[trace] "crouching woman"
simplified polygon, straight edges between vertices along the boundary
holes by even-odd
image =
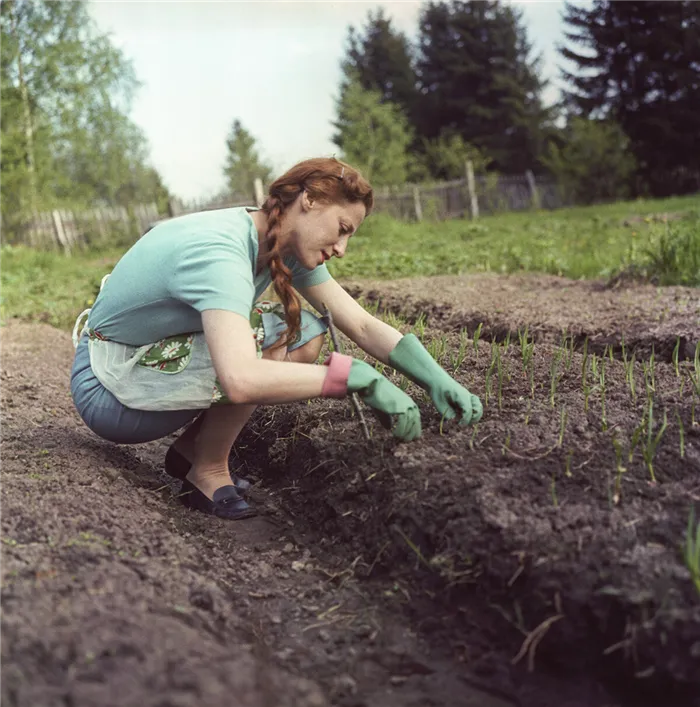
[[[323,318],[301,309],[298,293],[319,312],[327,305],[338,328],[365,352],[409,377],[427,391],[441,415],[466,423],[478,421],[483,411],[479,399],[451,378],[412,335],[404,335],[366,312],[331,276],[324,263],[333,257],[343,258],[354,235],[373,207],[372,188],[358,171],[334,158],[321,158],[302,161],[272,183],[262,209],[234,208],[191,214],[160,223],[139,239],[122,257],[104,283],[82,329],[80,317],[73,334],[76,348],[70,387],[77,410],[88,427],[100,437],[123,445],[158,440],[186,427],[166,453],[165,471],[183,480],[180,498],[187,507],[230,520],[249,517],[255,510],[244,500],[244,483],[229,474],[228,460],[233,444],[257,405],[281,404],[321,397],[341,397],[357,392],[399,440],[411,441],[421,436],[420,414],[414,401],[370,365],[339,353],[330,354],[324,365],[316,365],[327,329]],[[271,282],[282,304],[257,303]]]

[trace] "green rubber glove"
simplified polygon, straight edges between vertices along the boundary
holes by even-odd
[[[421,423],[419,410],[415,402],[407,395],[371,366],[365,362],[353,359],[347,383],[347,393],[358,393],[365,403],[372,408],[383,426],[392,431],[393,435],[404,441],[416,440],[421,434]]]
[[[389,356],[390,365],[427,391],[440,414],[447,419],[458,418],[460,424],[476,423],[481,419],[483,412],[481,401],[446,373],[427,351],[415,335],[409,333],[401,339]]]

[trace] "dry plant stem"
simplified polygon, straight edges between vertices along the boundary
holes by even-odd
[[[528,672],[534,672],[534,660],[537,647],[548,631],[551,625],[565,617],[561,614],[557,614],[545,620],[526,637],[518,654],[512,659],[511,663],[515,665],[528,653]]]
[[[351,393],[351,401],[355,411],[357,413],[362,429],[366,441],[370,441],[370,434],[356,393]],[[339,344],[334,327],[332,315],[327,306],[323,302],[324,314],[326,318],[331,338],[335,351],[342,354],[343,352]]]

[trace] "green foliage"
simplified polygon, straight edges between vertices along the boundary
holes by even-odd
[[[562,56],[574,65],[571,70],[562,73],[569,86],[565,94],[569,109],[581,115],[607,118],[616,121],[628,136],[642,176],[654,194],[663,195],[700,190],[700,132],[697,127],[700,98],[700,4],[692,0],[632,2],[615,2],[611,0],[596,0],[590,5],[566,4],[564,17],[569,44],[561,50]]]
[[[353,237],[346,257],[328,264],[333,275],[340,278],[392,278],[485,271],[508,272],[527,270],[560,274],[573,278],[606,278],[631,263],[642,269],[649,266],[650,255],[664,236],[664,224],[643,215],[672,212],[682,215],[669,232],[691,244],[696,254],[700,249],[700,199],[687,197],[663,201],[640,201],[550,212],[512,213],[486,217],[476,222],[460,220],[430,224],[405,224],[381,214],[371,215]],[[1,251],[2,318],[14,317],[45,322],[68,329],[80,311],[91,304],[103,275],[109,272],[122,254],[122,250],[76,252],[71,258],[56,252],[41,252],[25,247],[4,246]],[[668,270],[664,284],[700,285],[700,273]],[[699,390],[700,350],[698,346],[693,384]],[[630,224],[631,216],[640,221]],[[475,345],[480,331],[474,333]]]
[[[542,160],[543,164],[554,176],[569,198],[575,203],[585,204],[622,198],[629,195],[631,181],[636,169],[636,161],[629,151],[629,142],[621,128],[616,123],[572,117],[563,133],[563,145],[553,141],[548,145],[548,153]]]
[[[465,142],[461,135],[446,131],[433,140],[422,140],[423,149],[422,154],[416,160],[414,171],[415,177],[412,181],[426,181],[431,178],[439,180],[451,180],[465,178],[465,165],[468,160],[472,162],[475,174],[483,174],[491,163],[491,159],[484,154],[476,147]]]
[[[60,207],[76,207],[100,204],[126,205],[134,200],[167,202],[168,194],[155,170],[146,165],[146,142],[142,133],[128,117],[131,99],[138,85],[131,65],[111,43],[108,37],[99,33],[89,15],[85,2],[50,2],[46,0],[8,0],[0,5],[0,22],[3,40],[0,46],[0,78],[2,117],[2,158],[0,166],[3,192],[2,215],[6,239],[16,233],[30,212]]]
[[[227,188],[230,194],[254,198],[254,179],[259,178],[265,183],[270,183],[272,176],[272,168],[261,160],[257,150],[255,138],[243,127],[240,121],[236,119],[233,124],[226,141],[227,151],[226,163],[224,169]]]
[[[376,186],[402,184],[407,178],[410,160],[408,150],[412,140],[412,134],[407,119],[398,106],[383,101],[378,91],[364,89],[356,77],[343,86],[337,105],[337,120],[334,124],[338,131],[332,141],[341,148],[345,160],[357,168]]]
[[[409,43],[405,36],[392,27],[391,20],[384,15],[384,11],[381,7],[373,13],[370,9],[368,14],[366,24],[359,32],[351,26],[348,32],[348,44],[345,58],[341,64],[346,82],[356,77],[363,89],[378,91],[381,95],[382,102],[388,102],[399,106],[407,116],[411,116],[417,97],[416,77]]]
[[[122,254],[122,250],[80,252],[71,257],[52,251],[41,251],[23,246],[4,246],[0,249],[2,293],[0,316],[3,323],[11,316],[26,320],[44,322],[63,329],[71,329],[78,314],[84,309],[92,305],[99,288],[102,277],[110,272]]]
[[[700,286],[700,217],[696,215],[693,220],[689,219],[686,226],[668,225],[650,243],[643,251],[641,258],[641,265],[647,278],[652,278],[661,285],[676,284],[690,286]]]
[[[420,79],[420,101],[415,112],[416,129],[420,136],[430,140],[447,131],[461,135],[464,141],[477,147],[493,158],[495,169],[507,173],[520,173],[537,165],[551,118],[542,103],[543,82],[539,78],[539,58],[533,59],[521,12],[511,5],[491,0],[483,2],[453,1],[428,3],[420,13],[417,68]]]
[[[403,223],[382,214],[371,215],[352,239],[347,256],[341,261],[331,261],[328,265],[335,277],[388,279],[400,277],[466,273],[470,271],[517,272],[522,271],[550,273],[573,278],[607,278],[632,265],[643,275],[650,266],[649,252],[657,250],[665,225],[654,218],[641,218],[648,214],[677,213],[682,217],[674,222],[673,229],[679,239],[686,239],[695,251],[700,247],[699,198],[689,198],[661,201],[639,201],[547,212],[513,212],[484,217],[477,221],[458,220],[436,223]],[[682,270],[670,271],[665,284],[675,284],[677,277],[686,284],[700,284],[700,275],[693,269],[691,257],[684,262],[680,257],[677,261]]]

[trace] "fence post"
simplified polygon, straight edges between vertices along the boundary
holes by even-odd
[[[259,177],[254,179],[254,193],[256,206],[259,208],[263,206],[264,200],[264,194],[262,181]]]
[[[418,186],[414,184],[413,189],[413,196],[415,215],[417,221],[422,221],[423,216],[422,212],[422,208],[420,198],[420,192]]]
[[[70,244],[67,239],[63,226],[60,211],[58,210],[52,210],[52,216],[55,234],[57,240],[64,249],[66,254],[70,255]]]
[[[467,160],[465,166],[468,194],[469,192],[471,219],[479,219],[479,209],[474,177],[473,164],[470,160]]]
[[[530,193],[532,208],[536,209],[540,209],[541,206],[539,194],[536,183],[534,175],[532,171],[528,169],[525,174],[529,189]]]

